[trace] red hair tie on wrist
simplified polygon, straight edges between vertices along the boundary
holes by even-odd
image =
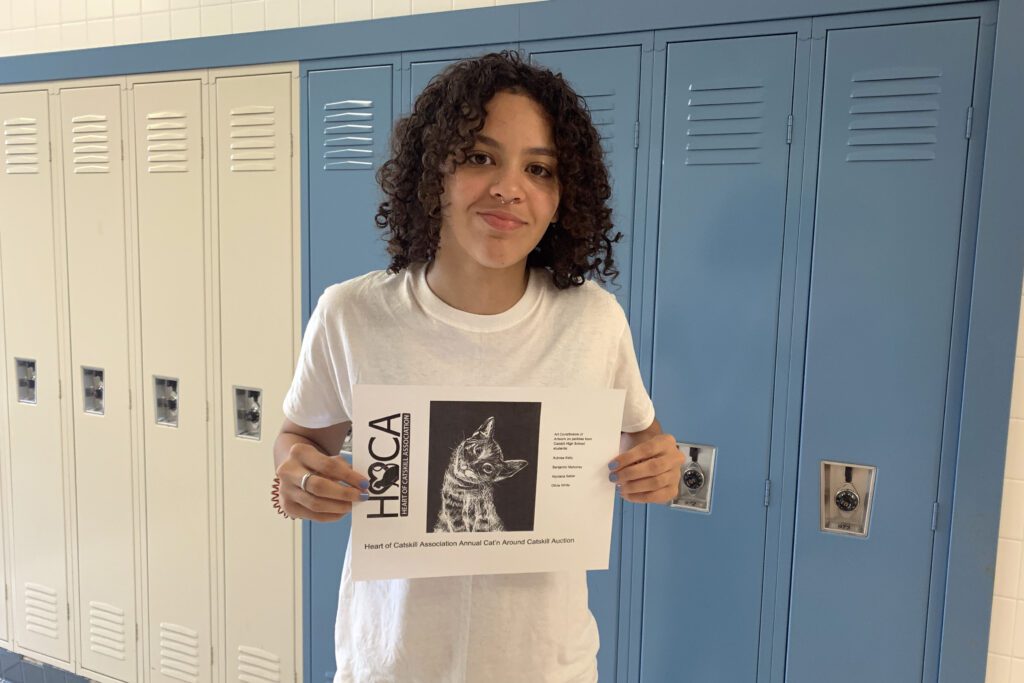
[[[294,519],[289,515],[288,515],[281,505],[280,500],[280,479],[275,476],[272,485],[271,499],[274,507],[278,513],[288,519]]]

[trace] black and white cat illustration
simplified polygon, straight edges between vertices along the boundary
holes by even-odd
[[[458,444],[453,451],[442,485],[442,503],[434,529],[435,532],[473,532],[504,531],[504,526],[495,507],[493,497],[493,485],[518,473],[529,463],[524,460],[504,460],[501,447],[493,437],[494,417],[489,418],[470,436]]]

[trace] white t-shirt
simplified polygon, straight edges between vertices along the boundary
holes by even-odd
[[[284,415],[294,423],[313,429],[351,420],[353,385],[358,383],[412,385],[590,387],[626,389],[622,431],[638,432],[652,424],[655,410],[642,383],[626,318],[616,299],[594,283],[558,291],[546,270],[532,269],[526,293],[511,309],[496,315],[471,314],[448,306],[427,287],[424,264],[417,264],[393,276],[379,270],[328,288],[319,300],[307,326],[293,382],[284,402]],[[518,574],[353,582],[347,551],[341,580],[335,638],[338,671],[334,683],[591,683],[597,679],[598,630],[589,610],[585,572]]]

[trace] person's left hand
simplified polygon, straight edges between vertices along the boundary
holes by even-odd
[[[615,482],[620,494],[625,500],[636,503],[667,503],[678,496],[681,476],[681,468],[686,459],[677,447],[675,439],[672,435],[660,433],[632,447],[609,462],[609,479]]]

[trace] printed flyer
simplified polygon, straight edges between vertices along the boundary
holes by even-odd
[[[352,442],[354,467],[370,476],[369,500],[354,505],[352,514],[351,565],[354,580],[369,580],[483,574],[608,569],[615,488],[608,478],[608,462],[618,454],[625,392],[617,389],[495,388],[355,385]]]

